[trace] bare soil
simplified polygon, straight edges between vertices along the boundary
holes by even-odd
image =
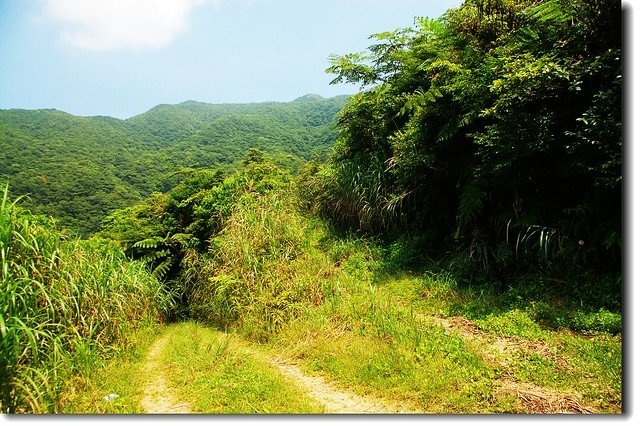
[[[167,337],[160,337],[152,346],[147,357],[145,368],[149,379],[144,390],[144,395],[141,404],[147,414],[185,414],[190,413],[190,408],[189,404],[176,399],[171,388],[167,385],[159,358],[162,350],[167,345]]]
[[[296,365],[278,358],[270,358],[270,362],[285,376],[292,380],[300,387],[306,391],[309,396],[325,407],[327,413],[340,414],[367,414],[416,413],[413,411],[407,410],[404,406],[394,403],[369,396],[358,395],[346,390],[340,388],[334,384],[319,376],[311,376],[305,373]]]

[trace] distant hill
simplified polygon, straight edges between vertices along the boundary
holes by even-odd
[[[35,212],[54,216],[70,229],[85,235],[97,230],[102,220],[111,210],[127,206],[154,191],[167,189],[167,175],[181,167],[207,167],[232,163],[240,159],[249,148],[255,147],[272,154],[292,155],[301,159],[311,159],[315,154],[325,155],[335,140],[335,117],[349,97],[341,96],[326,99],[318,95],[305,95],[291,102],[273,102],[242,104],[211,104],[189,101],[174,105],[159,105],[140,115],[124,120],[108,117],[80,117],[52,109],[38,110],[0,110],[0,184],[9,183],[12,195],[29,195],[29,207]]]
[[[294,98],[294,102],[316,102],[325,100],[325,98],[320,95],[316,94],[308,94],[302,96],[295,99]]]

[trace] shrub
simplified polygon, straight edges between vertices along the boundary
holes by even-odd
[[[195,317],[226,327],[232,325],[238,326],[247,336],[260,340],[265,340],[285,323],[298,315],[305,303],[322,298],[322,293],[316,275],[324,266],[323,257],[313,258],[307,221],[297,212],[294,201],[285,190],[275,190],[264,194],[248,193],[241,197],[220,234],[213,239],[211,246],[211,260],[206,262],[199,279],[189,297],[190,310]]]

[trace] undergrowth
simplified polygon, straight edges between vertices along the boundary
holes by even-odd
[[[383,242],[368,237],[338,233],[327,224],[303,211],[289,176],[275,173],[267,163],[256,163],[244,172],[226,178],[213,189],[200,189],[202,199],[232,187],[234,195],[194,204],[193,213],[205,218],[209,201],[214,205],[216,229],[207,240],[198,237],[199,244],[177,243],[170,254],[175,269],[169,282],[186,304],[184,308],[193,319],[231,331],[297,359],[307,370],[319,372],[361,393],[395,398],[428,413],[471,413],[532,412],[518,398],[517,385],[525,384],[576,398],[595,412],[616,413],[622,409],[622,317],[610,277],[602,291],[574,298],[576,283],[566,286],[542,276],[523,276],[512,279],[468,275],[468,262],[459,257],[433,262],[418,239],[406,236]],[[66,409],[62,396],[72,376],[77,379],[124,346],[134,330],[161,320],[175,298],[141,263],[127,261],[117,247],[103,240],[67,241],[48,225],[10,205],[4,198],[1,217],[3,274],[3,360],[3,411],[57,412]],[[219,338],[192,325],[188,335],[176,336],[177,352],[165,357],[177,369],[175,379],[187,396],[203,395],[196,406],[199,411],[232,412],[284,412],[280,406],[270,406],[266,401],[285,389],[276,385],[259,388],[258,377],[272,373],[233,355]],[[187,242],[195,239],[188,226],[174,229],[170,240]],[[135,409],[136,393],[111,407],[117,412]],[[255,400],[234,405],[227,401],[243,397],[247,388],[258,389]],[[205,221],[198,221],[198,234],[205,235]],[[211,364],[213,375],[197,372],[207,370],[202,362]],[[302,404],[301,413],[312,408]]]
[[[89,372],[104,357],[119,351],[127,342],[132,331],[161,320],[170,303],[170,299],[159,281],[150,275],[141,263],[128,261],[120,250],[110,243],[96,239],[87,241],[69,240],[56,229],[50,219],[33,216],[9,201],[6,189],[0,205],[0,336],[0,408],[2,412],[57,412],[63,409],[65,392],[70,378]]]
[[[289,321],[298,317],[306,306],[321,303],[323,296],[321,282],[323,275],[331,274],[332,266],[312,245],[310,235],[315,232],[308,222],[293,206],[294,200],[283,191],[273,191],[266,194],[247,194],[238,201],[222,232],[212,240],[211,257],[204,261],[200,270],[198,283],[190,294],[189,305],[193,317],[224,327],[233,327],[245,335],[259,341],[267,340]]]
[[[288,183],[270,191],[244,193],[235,203],[220,232],[213,237],[208,253],[200,258],[198,282],[190,296],[190,310],[195,317],[258,342],[267,342],[274,351],[287,353],[311,371],[319,372],[361,393],[372,393],[383,398],[391,395],[425,412],[440,413],[529,412],[512,390],[514,381],[579,396],[581,402],[600,412],[619,412],[621,401],[621,314],[612,307],[598,309],[554,291],[552,282],[524,276],[506,286],[487,277],[467,280],[459,260],[434,262],[421,249],[421,242],[406,236],[387,243],[356,235],[338,235],[325,223],[301,213]],[[595,378],[601,379],[598,389]]]

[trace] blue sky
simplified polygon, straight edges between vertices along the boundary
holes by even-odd
[[[358,87],[350,85],[329,85],[332,76],[325,73],[330,53],[343,54],[363,50],[372,43],[367,37],[374,33],[410,26],[416,16],[438,17],[448,8],[458,6],[463,0],[0,0],[0,108],[55,108],[78,115],[107,115],[123,118],[139,114],[160,103],[177,103],[191,99],[210,103],[288,101],[307,93],[317,93],[326,97],[356,92]]]

